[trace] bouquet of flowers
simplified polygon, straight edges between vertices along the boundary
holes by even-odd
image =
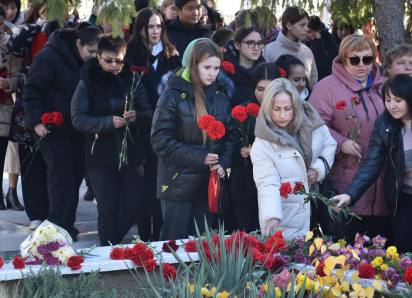
[[[356,110],[356,106],[360,105],[361,101],[359,97],[351,97],[350,100],[352,108],[355,114],[356,115],[352,115],[348,116],[346,112],[345,107],[347,107],[347,103],[343,100],[338,102],[335,107],[339,111],[343,110],[345,114],[345,118],[347,121],[349,126],[350,134],[351,137],[353,142],[358,143],[359,139],[359,135],[361,128],[361,124],[358,128],[357,126],[357,122],[358,118]],[[361,160],[358,156],[357,158],[358,164],[361,165]],[[351,121],[353,118],[354,122],[353,127],[352,126]]]
[[[74,250],[72,239],[66,230],[46,220],[20,245],[21,257],[26,259],[26,265],[39,265],[46,263],[49,265],[56,265],[60,264],[67,265],[70,258],[77,255],[75,248]]]

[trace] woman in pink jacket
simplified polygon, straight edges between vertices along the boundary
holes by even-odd
[[[372,40],[365,36],[354,34],[344,38],[340,46],[340,52],[333,62],[332,74],[318,83],[311,94],[309,101],[317,110],[329,129],[331,134],[337,142],[335,161],[331,171],[335,187],[339,193],[343,193],[359,169],[359,164],[366,155],[375,120],[385,110],[381,95],[381,88],[386,79],[381,75],[378,67],[375,63],[378,50]],[[346,232],[346,238],[348,242],[353,240],[357,232],[362,233],[368,232],[368,237],[379,235],[391,238],[389,213],[386,198],[384,192],[383,171],[378,179],[361,198],[356,206],[350,208],[363,218],[360,220],[354,219],[345,226]],[[360,129],[358,143],[352,141],[348,121],[345,115],[345,111],[348,117],[355,115],[355,110],[358,118],[356,125]],[[336,109],[336,104],[341,101],[345,101],[347,106],[344,111]],[[354,97],[359,99],[359,105],[353,110],[351,100]],[[353,118],[349,120],[353,128],[354,122]]]

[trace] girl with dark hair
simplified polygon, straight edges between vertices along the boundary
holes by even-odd
[[[239,229],[248,233],[254,231],[259,230],[259,216],[257,194],[257,190],[253,175],[253,165],[250,156],[251,147],[245,147],[239,142],[235,148],[235,154],[230,178],[231,186],[231,195],[233,199],[236,212]],[[254,91],[250,100],[240,105],[246,106],[250,103],[256,104],[260,106],[263,100],[263,96],[267,87],[272,81],[281,77],[279,67],[273,63],[262,63],[255,67],[251,75],[251,84]],[[255,137],[255,126],[257,117],[253,117],[252,119],[248,137],[250,145],[254,143]],[[242,123],[244,128],[243,131],[247,131],[248,120]]]
[[[4,6],[6,9],[6,25],[13,29],[14,26],[18,26],[19,25],[23,22],[24,18],[24,14],[21,10],[21,1],[19,0],[0,0],[0,4]]]
[[[332,37],[333,41],[337,43],[339,45],[346,36],[350,35],[355,33],[355,28],[350,24],[344,24],[342,23],[339,27],[339,20],[335,19],[337,20],[334,20],[332,30]]]
[[[318,72],[318,81],[330,75],[332,71],[332,64],[334,59],[338,56],[339,52],[339,48],[337,44],[332,40],[332,36],[327,29],[318,16],[311,16],[308,23],[308,28],[305,43],[311,50],[315,58],[316,65]]]
[[[159,12],[151,8],[144,8],[139,12],[134,24],[133,34],[128,43],[128,47],[126,58],[131,61],[133,65],[147,67],[150,72],[142,77],[142,82],[148,94],[153,111],[155,109],[158,101],[159,95],[157,91],[157,86],[161,81],[163,75],[176,69],[181,65],[179,54],[175,48],[169,41],[166,35],[163,20]],[[145,191],[145,210],[139,218],[139,235],[143,241],[158,241],[162,224],[162,219],[160,203],[156,195],[157,169],[158,160],[150,145],[150,130],[151,118],[149,124],[145,130],[140,130],[145,147],[146,162],[144,168],[146,184]],[[153,230],[152,227],[152,218],[153,220]]]
[[[286,71],[286,78],[289,79],[296,88],[300,95],[301,100],[307,101],[309,97],[310,93],[308,81],[305,70],[304,65],[300,60],[295,57],[291,55],[282,55],[276,60],[275,64]]]
[[[190,44],[185,54],[189,55],[189,66],[181,69],[175,74],[171,74],[167,83],[168,89],[160,98],[154,115],[151,136],[151,141],[154,152],[159,156],[157,194],[161,201],[164,222],[159,240],[178,239],[184,239],[191,235],[196,235],[195,220],[201,234],[205,231],[205,217],[209,227],[212,223],[213,215],[209,210],[208,201],[208,180],[211,172],[216,170],[221,179],[226,176],[226,170],[231,167],[233,153],[237,135],[230,114],[231,110],[227,96],[219,91],[214,81],[219,73],[221,62],[221,55],[217,46],[211,41],[207,39]],[[222,122],[226,131],[224,137],[215,141],[215,147],[212,154],[209,148],[206,132],[199,127],[198,120],[205,115],[212,115],[217,120]]]
[[[66,229],[76,242],[78,231],[74,227],[76,211],[79,197],[79,188],[84,176],[84,134],[75,130],[71,121],[70,104],[75,90],[80,80],[79,70],[88,59],[97,56],[97,43],[102,33],[99,28],[84,22],[74,28],[58,30],[51,34],[48,42],[42,51],[37,54],[30,68],[24,88],[22,101],[24,107],[26,128],[30,129],[35,131],[35,139],[42,138],[40,149],[48,167],[48,181],[49,209],[48,220]],[[54,126],[49,129],[42,123],[41,118],[44,113],[54,111],[60,112],[63,116],[63,124],[59,126]]]
[[[342,195],[335,196],[334,200],[338,203],[336,211],[343,205],[356,206],[357,202],[369,188],[373,184],[377,181],[387,161],[385,177],[385,190],[388,200],[394,244],[400,254],[412,251],[412,238],[404,236],[412,234],[412,219],[410,215],[412,208],[412,131],[411,127],[412,115],[412,78],[406,74],[399,74],[392,77],[383,85],[382,94],[385,110],[376,120],[370,141],[367,155],[355,176]]]
[[[312,90],[318,80],[318,73],[314,56],[311,50],[306,45],[302,43],[302,40],[306,38],[308,28],[307,25],[309,20],[309,16],[305,11],[295,7],[288,7],[284,12],[282,16],[282,30],[275,41],[267,46],[264,52],[265,59],[269,62],[275,62],[279,56],[286,54],[292,55],[302,61],[305,67],[306,75],[309,80],[309,85]]]
[[[259,64],[265,62],[265,60],[262,55],[262,50],[265,46],[264,38],[259,30],[253,27],[248,28],[244,27],[240,27],[236,32],[232,42],[231,40],[227,45],[227,49],[225,55],[225,61],[231,62],[235,68],[235,74],[227,73],[227,75],[233,82],[235,86],[235,89],[230,99],[232,107],[240,104],[250,99],[253,93],[253,89],[250,83],[250,77],[255,67]]]
[[[153,113],[143,85],[139,84],[133,98],[129,97],[133,82],[136,84],[140,77],[133,81],[133,74],[130,70],[131,65],[129,61],[124,61],[127,46],[125,41],[120,37],[114,38],[108,33],[100,39],[98,46],[98,58],[92,58],[87,61],[80,71],[81,80],[74,94],[71,107],[72,113],[72,121],[75,128],[86,134],[86,167],[98,204],[98,229],[101,246],[106,246],[119,243],[144,211],[141,207],[144,200],[142,194],[144,186],[143,174],[139,166],[144,162],[144,148],[139,136],[138,130],[149,124]],[[127,163],[123,163],[119,172],[119,157],[127,120],[130,120],[130,132],[132,141],[127,139]],[[133,111],[124,112],[126,98],[134,107]],[[94,135],[98,133],[98,140]]]

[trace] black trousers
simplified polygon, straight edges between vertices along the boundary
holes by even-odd
[[[201,236],[206,229],[205,224],[205,216],[209,227],[212,223],[214,214],[209,211],[208,201],[181,201],[161,200],[161,204],[163,215],[163,226],[160,235],[160,241],[175,239],[186,239],[189,235],[197,237],[195,226],[195,220],[199,230]]]
[[[48,176],[47,180],[49,199],[49,213],[48,220],[57,225],[65,229],[71,236],[76,238],[77,234],[74,226],[79,197],[79,188],[83,180],[85,167],[84,160],[85,156],[84,151],[85,143],[84,134],[69,135],[56,132],[52,132],[44,137],[40,143],[40,149],[47,165],[47,172]]]
[[[47,165],[41,152],[40,151],[36,152],[32,151],[29,146],[19,144],[19,155],[20,161],[21,181],[23,198],[25,209],[30,221],[36,220],[40,220],[42,221],[48,218],[49,210],[49,198],[47,184]]]
[[[258,203],[253,201],[247,202],[240,200],[233,199],[236,212],[238,224],[239,226],[239,230],[244,231],[248,233],[258,230],[260,230],[259,217]]]
[[[0,137],[0,168],[3,173],[5,160],[8,144],[9,141],[8,137]],[[1,195],[2,197],[2,192]]]
[[[108,246],[109,242],[114,245],[119,244],[136,221],[140,214],[139,209],[141,205],[142,190],[144,186],[143,172],[138,168],[123,168],[119,171],[117,167],[91,167],[87,169],[98,205],[98,227],[99,239],[102,246]]]
[[[394,239],[394,244],[397,248],[398,253],[406,253],[412,251],[412,218],[411,214],[412,210],[412,195],[407,193],[403,193],[398,199],[398,204],[396,213],[396,217],[391,216],[393,237]]]

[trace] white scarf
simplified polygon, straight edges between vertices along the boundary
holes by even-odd
[[[162,43],[159,39],[159,42],[155,45],[154,45],[152,49],[152,53],[150,53],[154,56],[157,56],[163,49]],[[155,70],[157,69],[158,61],[158,59],[156,59],[154,63],[152,65]]]

